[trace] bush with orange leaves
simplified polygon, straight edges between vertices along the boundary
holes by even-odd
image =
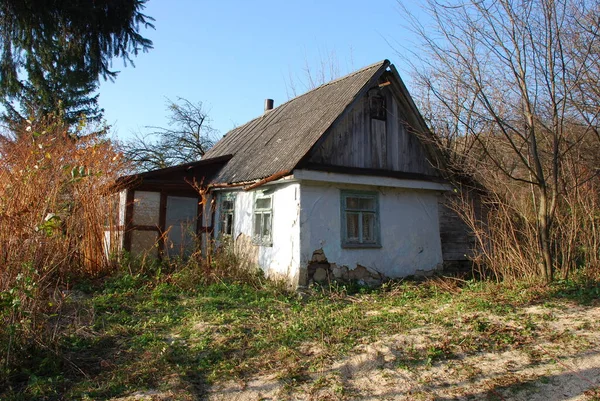
[[[20,335],[38,333],[45,321],[39,313],[58,305],[55,299],[60,298],[70,279],[75,277],[99,275],[112,267],[105,248],[105,234],[115,215],[113,196],[113,186],[117,177],[124,171],[124,163],[121,156],[105,138],[104,131],[84,134],[81,127],[76,137],[57,119],[48,119],[28,124],[18,131],[5,135],[0,134],[0,327],[0,339],[8,341],[5,358],[10,358],[10,343]]]

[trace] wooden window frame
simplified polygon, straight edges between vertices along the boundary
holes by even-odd
[[[269,246],[273,245],[273,195],[266,195],[262,193],[257,193],[254,198],[253,202],[252,225],[252,240],[255,245]],[[255,234],[256,230],[256,217],[257,213],[261,215],[261,232],[263,231],[264,215],[270,215],[270,220],[269,235],[267,236],[259,235],[261,236]],[[270,199],[270,208],[257,208],[257,201],[263,199]]]
[[[218,231],[219,235],[223,238],[227,237],[231,237],[234,235],[235,221],[235,207],[236,193],[224,193],[220,194],[219,205],[220,206],[219,213],[219,227]],[[226,223],[226,215],[231,214],[231,222],[230,229],[231,233],[225,233]],[[225,209],[224,205],[225,201],[231,201],[234,206],[230,209]]]
[[[368,95],[369,103],[369,111],[371,119],[379,120],[382,121],[386,121],[387,117],[386,100],[384,95],[380,93],[372,94]]]
[[[185,190],[165,190],[157,186],[150,185],[140,188],[127,189],[126,200],[124,244],[124,251],[131,252],[133,231],[153,231],[157,233],[158,237],[158,260],[163,260],[165,243],[164,238],[166,219],[167,200],[168,196],[177,196],[201,199],[197,192]],[[160,194],[159,221],[158,225],[140,225],[134,224],[134,200],[136,191],[149,192],[155,192]],[[204,227],[202,222],[203,218],[203,208],[199,201],[197,209],[197,220],[195,228],[195,232],[198,236],[204,232],[211,233],[213,228],[212,226]]]
[[[381,248],[380,222],[379,193],[373,191],[341,190],[340,195],[341,227],[341,244],[343,248]],[[374,237],[374,241],[365,241],[362,237],[363,232],[362,227],[363,221],[362,216],[367,213],[373,214],[375,219],[373,230]],[[359,214],[358,225],[358,230],[359,236],[358,240],[350,240],[348,236],[347,223],[347,213]],[[373,199],[375,205],[374,209],[351,209],[347,207],[347,198],[352,198]]]

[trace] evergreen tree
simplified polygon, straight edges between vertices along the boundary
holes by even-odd
[[[98,107],[96,91],[99,77],[114,79],[118,73],[110,68],[112,57],[120,57],[126,62],[132,62],[131,57],[152,48],[152,42],[140,34],[140,27],[152,27],[152,18],[142,13],[147,0],[0,0],[0,96],[6,109],[4,119],[12,124],[19,124],[26,117],[52,113],[61,115],[67,123],[73,124],[83,115],[89,120],[99,120],[103,111]]]

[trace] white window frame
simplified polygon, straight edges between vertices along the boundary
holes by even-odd
[[[257,245],[272,246],[273,228],[273,195],[265,195],[261,193],[257,193],[254,198],[252,220],[252,233],[253,243]],[[269,199],[269,207],[265,208],[261,208],[257,207],[258,200]],[[267,235],[264,234],[264,227],[266,216],[269,216],[268,221],[269,226]],[[257,235],[256,216],[260,215],[260,225],[259,232],[262,233]]]
[[[351,190],[341,190],[341,245],[345,248],[381,248],[380,222],[379,197],[379,192]],[[367,214],[374,215],[373,240],[367,240],[363,238],[363,215]],[[347,207],[347,198],[369,199],[374,201],[374,206],[372,209],[358,208],[351,208]],[[358,214],[358,238],[350,238],[348,234],[348,229],[347,220],[349,214]]]
[[[235,223],[235,209],[236,193],[225,193],[221,194],[219,202],[220,209],[219,210],[219,235],[222,237],[231,237],[234,235]],[[224,206],[225,202],[232,202],[232,208],[227,210]],[[231,220],[230,225],[227,225],[227,216],[231,214]],[[230,234],[224,231],[229,228]]]

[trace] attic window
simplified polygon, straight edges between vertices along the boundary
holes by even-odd
[[[373,119],[382,120],[386,120],[386,116],[385,97],[378,93],[376,94],[370,94],[369,99],[370,117]]]

